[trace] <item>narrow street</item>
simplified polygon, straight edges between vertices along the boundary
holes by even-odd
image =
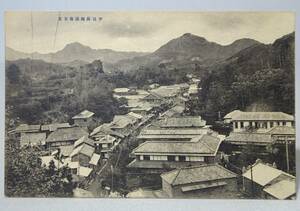
[[[112,169],[126,168],[126,166],[129,162],[124,166],[119,166],[120,162],[119,163],[120,159],[124,160],[125,159],[130,159],[129,156],[132,150],[136,147],[133,143],[136,143],[137,137],[140,134],[141,130],[157,120],[158,116],[172,107],[174,105],[170,105],[166,110],[164,110],[157,114],[151,114],[147,116],[147,118],[142,120],[141,123],[134,128],[133,129],[129,136],[128,136],[120,143],[118,147],[105,162],[101,167],[100,169],[91,180],[88,184],[86,189],[91,192],[92,192],[95,197],[107,197],[109,193],[109,190],[105,190],[102,183],[107,175],[108,174],[112,175]],[[123,148],[128,148],[130,153],[123,153],[123,157],[121,157],[122,151]],[[112,176],[110,186],[113,186],[113,178]],[[113,191],[118,191],[116,186]],[[124,154],[127,156],[128,157],[124,157]]]

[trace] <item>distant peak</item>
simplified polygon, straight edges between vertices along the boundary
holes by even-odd
[[[65,48],[89,48],[91,47],[82,44],[78,42],[71,42],[73,43],[66,44]]]

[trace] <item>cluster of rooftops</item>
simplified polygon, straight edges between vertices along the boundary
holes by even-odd
[[[226,182],[219,180],[235,178],[236,174],[217,164],[218,154],[220,146],[223,142],[238,144],[252,143],[257,144],[267,144],[272,143],[281,136],[295,137],[294,116],[280,112],[244,112],[236,110],[224,116],[224,122],[233,124],[233,131],[226,137],[212,130],[200,116],[183,116],[184,106],[177,102],[176,105],[160,114],[158,120],[143,128],[137,137],[139,144],[131,153],[135,159],[126,166],[133,170],[137,169],[160,170],[165,169],[167,163],[169,171],[161,174],[161,179],[172,186],[183,185],[180,191],[185,192],[216,186],[224,186]],[[125,97],[128,101],[129,114],[123,115],[116,115],[110,123],[103,123],[88,133],[87,126],[95,113],[85,110],[71,118],[75,124],[63,123],[58,123],[42,125],[31,125],[23,124],[17,127],[14,131],[21,134],[21,146],[28,145],[39,145],[52,150],[53,154],[57,148],[64,157],[62,162],[54,159],[54,154],[42,157],[42,162],[46,165],[52,159],[58,167],[67,165],[74,170],[77,176],[88,177],[101,158],[107,158],[117,145],[151,117],[150,111],[155,107],[159,107],[166,101],[178,99],[184,91],[191,89],[191,93],[195,93],[196,85],[190,86],[186,84],[179,84],[171,86],[160,86],[154,85],[147,91],[128,88],[118,88],[113,91],[116,98]],[[291,190],[293,178],[286,181],[262,183],[255,181],[259,184],[264,186],[264,191],[273,196],[282,199],[294,195]],[[265,176],[259,174],[261,164],[255,164],[252,168],[252,176],[258,179]],[[290,188],[282,196],[276,192],[285,185]],[[247,170],[242,176],[249,179],[249,174]],[[204,185],[204,181],[215,181]],[[78,155],[85,157],[87,159],[80,159]],[[267,168],[272,172],[277,171]],[[249,133],[249,128],[253,129]],[[283,171],[281,174],[287,175]]]

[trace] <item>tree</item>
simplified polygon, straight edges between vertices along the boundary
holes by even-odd
[[[68,197],[73,195],[74,184],[72,181],[72,176],[69,168],[65,167],[58,169],[55,167],[54,162],[50,162],[49,167],[42,166],[41,159],[39,158],[40,152],[37,148],[33,147],[28,147],[20,149],[15,145],[15,140],[9,139],[6,142],[6,147],[5,186],[5,195],[12,197]]]
[[[21,72],[18,66],[14,64],[12,64],[8,67],[7,72],[7,77],[10,83],[14,83],[18,84],[20,82],[20,78]]]

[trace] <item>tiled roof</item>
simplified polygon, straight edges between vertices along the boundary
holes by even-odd
[[[174,117],[166,118],[160,121],[159,122],[160,127],[165,128],[176,128],[193,127],[202,127],[206,125],[206,121],[201,119],[201,118],[202,117],[198,116],[193,117],[189,116],[187,117]]]
[[[18,126],[15,130],[17,132],[36,132],[40,130],[41,126],[42,125],[34,125],[22,124]]]
[[[241,132],[231,132],[230,135],[225,138],[226,141],[232,143],[236,142],[243,143],[251,143],[264,144],[268,144],[273,142],[273,141],[270,134],[263,133],[259,133]]]
[[[251,121],[256,121],[254,120],[260,121],[264,121],[262,120],[268,121],[266,120],[273,121],[294,121],[294,117],[291,115],[281,112],[239,112],[238,114],[233,116],[232,119],[234,121],[246,120]]]
[[[116,136],[120,138],[124,138],[124,135],[120,133],[114,131],[109,128],[109,124],[103,124],[94,129],[90,135],[91,136],[94,138],[96,138],[100,136],[103,137],[101,136],[109,135]]]
[[[85,144],[87,144],[93,147],[94,145],[94,141],[88,138],[88,136],[84,136],[78,139],[78,140],[74,142],[74,148],[75,148],[80,145],[84,143]]]
[[[70,157],[72,157],[78,154],[83,154],[91,158],[95,150],[95,148],[91,146],[86,144],[83,144],[78,147],[74,149],[70,155]]]
[[[167,153],[174,154],[196,154],[215,155],[218,149],[221,142],[220,138],[215,137],[211,137],[208,135],[203,135],[201,139],[197,142],[175,142],[169,141],[171,142],[159,141],[147,141],[141,144],[136,148],[132,151],[135,153],[162,153],[169,154]]]
[[[82,112],[78,114],[71,118],[74,119],[84,119],[92,117],[94,114],[94,113],[87,110],[86,110],[82,111]]]
[[[142,161],[141,160],[137,161],[135,158],[132,162],[127,165],[128,168],[132,168],[151,169],[173,169],[197,165],[197,166],[201,165],[201,162],[196,162],[198,161],[192,162],[188,162],[170,161],[161,161],[157,160],[153,161],[152,160]]]
[[[284,126],[277,126],[270,129],[270,130],[265,133],[267,133],[273,135],[295,135],[296,132],[294,127]]]
[[[77,140],[82,137],[84,136],[88,136],[88,133],[83,129],[79,127],[72,127],[70,128],[60,128],[50,134],[46,140],[47,143],[50,142],[66,141],[73,140]]]
[[[25,133],[21,135],[20,143],[22,147],[24,145],[30,145],[28,144],[35,145],[41,145],[45,144],[46,137],[46,133]]]
[[[142,130],[141,135],[198,135],[205,134],[210,130],[208,129],[201,129],[195,128],[197,129],[148,129]]]
[[[124,128],[128,126],[129,125],[134,123],[134,120],[131,118],[125,115],[116,115],[113,120],[110,124],[110,128]]]
[[[41,128],[42,131],[49,131],[51,132],[57,130],[59,128],[64,128],[71,127],[69,123],[54,123],[52,124],[42,125]]]
[[[205,182],[231,178],[235,178],[236,174],[232,172],[217,164],[208,164],[210,165],[205,165],[190,167],[178,169],[168,172],[162,174],[161,177],[170,184],[174,186],[177,185],[183,185],[187,184]]]

